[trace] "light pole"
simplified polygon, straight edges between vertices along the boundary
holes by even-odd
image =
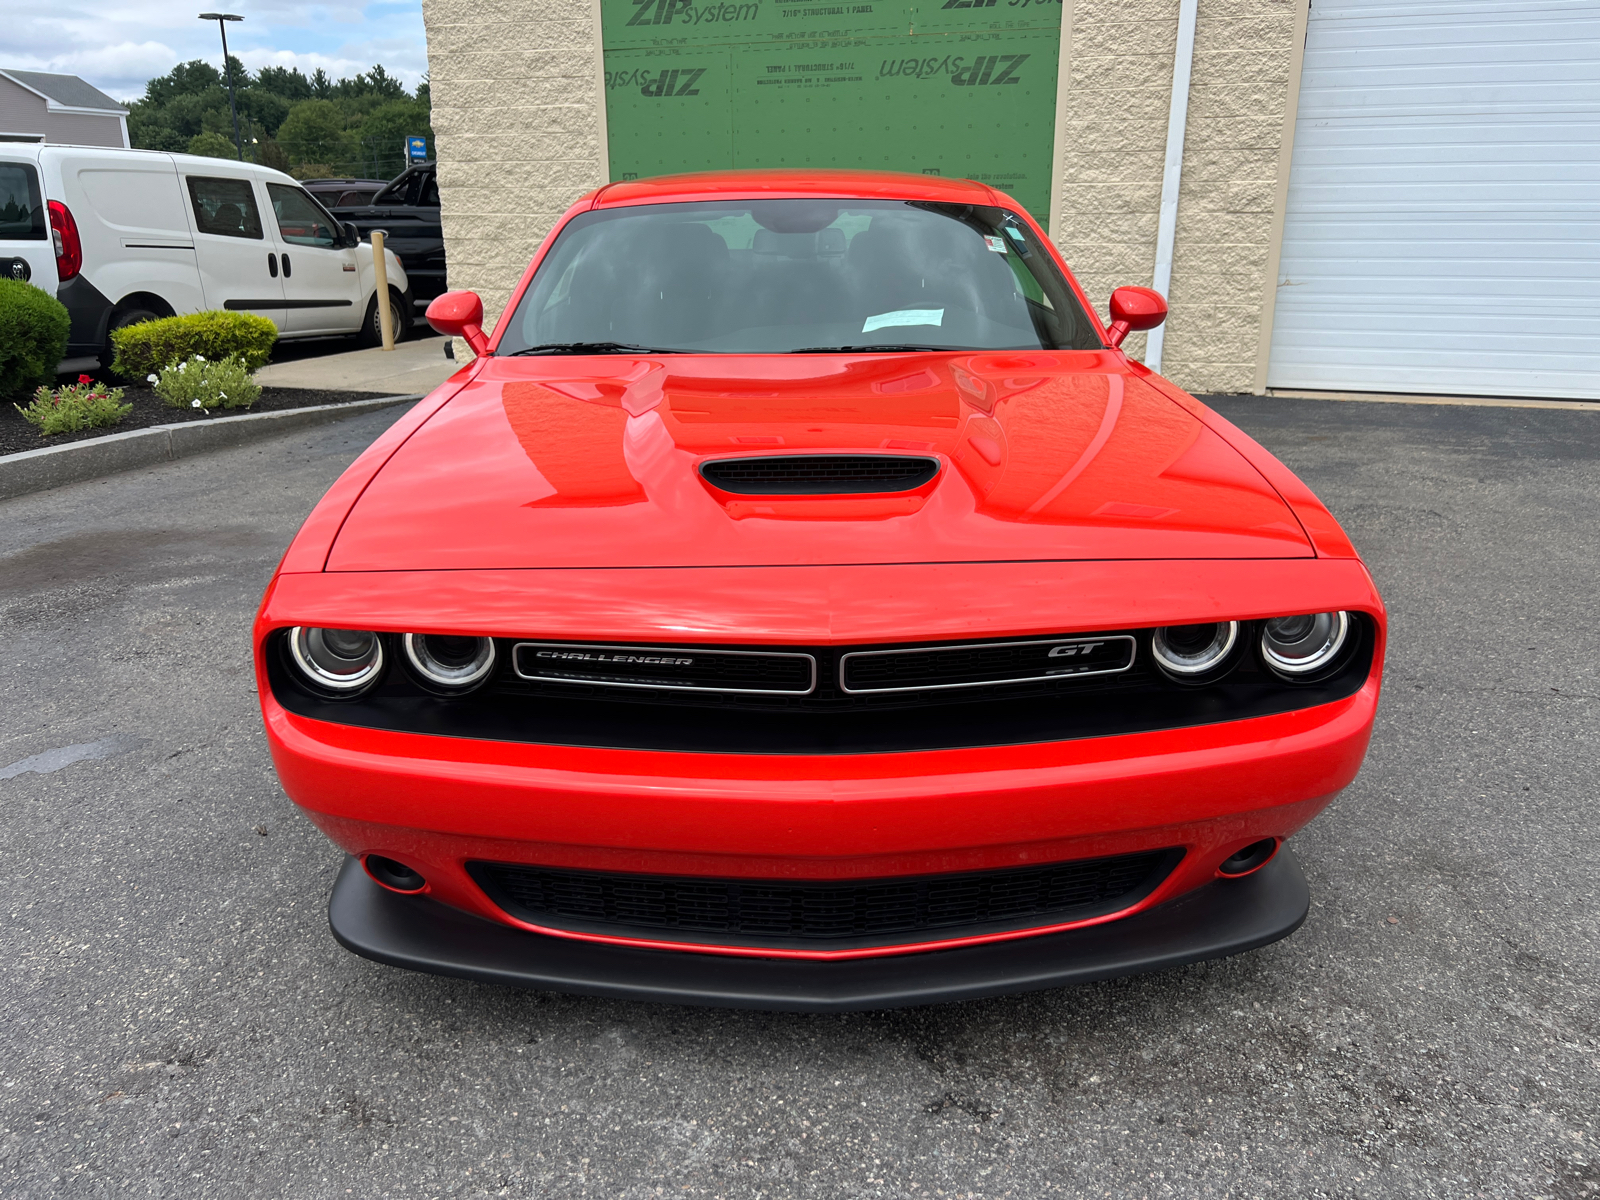
[[[242,162],[242,144],[239,128],[233,79],[229,66],[225,27],[226,22],[243,20],[242,16],[223,13],[199,13],[199,20],[215,20],[219,23],[224,57],[223,73],[227,79],[237,159]]]

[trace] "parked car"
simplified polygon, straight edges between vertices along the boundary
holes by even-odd
[[[27,268],[12,271],[57,296],[71,313],[67,369],[111,363],[110,331],[145,320],[209,309],[248,310],[273,319],[284,339],[354,333],[371,345],[379,339],[373,252],[290,177],[269,168],[214,158],[134,150],[0,142],[0,263],[22,261]],[[412,313],[409,282],[398,257],[385,256],[397,338],[405,335]]]
[[[287,793],[348,856],[329,902],[332,931],[347,948],[392,965],[532,987],[695,1003],[798,1009],[875,1008],[1054,986],[1238,953],[1289,935],[1308,914],[1308,883],[1285,843],[1354,778],[1367,748],[1380,691],[1387,621],[1375,584],[1341,528],[1301,481],[1243,432],[1118,349],[1126,334],[1164,321],[1165,300],[1146,288],[1117,289],[1104,325],[1041,228],[1011,198],[980,183],[917,176],[817,171],[694,175],[615,184],[583,197],[560,221],[489,336],[473,293],[446,293],[428,319],[479,356],[382,435],[317,504],[270,582],[253,629],[259,691],[271,753]]]
[[[403,260],[418,308],[446,290],[446,268],[436,164],[430,160],[406,169],[366,204],[354,204],[342,201],[332,211],[341,220],[353,224],[364,238],[379,228],[385,232],[387,245]]]
[[[359,206],[370,204],[374,196],[387,186],[387,181],[360,179],[312,179],[301,181],[301,186],[326,207],[331,209],[342,205]]]

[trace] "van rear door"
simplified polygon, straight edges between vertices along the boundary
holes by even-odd
[[[286,313],[277,244],[265,231],[266,198],[247,167],[234,167],[220,159],[196,171],[185,165],[181,172],[194,230],[195,249],[208,308],[250,312],[272,319],[281,332],[286,326]]]
[[[21,156],[0,151],[0,277],[28,281],[54,297],[58,284],[55,253],[39,171],[34,163]]]

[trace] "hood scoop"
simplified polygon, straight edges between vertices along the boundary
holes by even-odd
[[[931,481],[939,472],[940,460],[932,457],[883,454],[805,454],[776,456],[749,456],[703,462],[699,473],[709,485],[727,494],[756,496],[824,496],[903,493],[916,490]]]

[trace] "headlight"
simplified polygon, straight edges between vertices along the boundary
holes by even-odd
[[[1327,667],[1338,655],[1347,640],[1350,624],[1349,613],[1338,611],[1276,618],[1266,621],[1263,628],[1261,646],[1263,658],[1273,671],[1289,677],[1302,677]]]
[[[414,634],[407,632],[402,640],[409,663],[424,680],[438,687],[458,691],[476,686],[489,676],[494,667],[496,658],[495,643],[491,638],[480,637]]]
[[[346,694],[354,694],[376,682],[383,670],[384,658],[381,640],[371,631],[296,627],[290,630],[289,645],[294,662],[307,679],[319,687]]]
[[[1155,630],[1152,647],[1154,655],[1161,667],[1172,674],[1185,678],[1203,675],[1222,665],[1232,651],[1238,636],[1239,625],[1237,621],[1162,627]]]

